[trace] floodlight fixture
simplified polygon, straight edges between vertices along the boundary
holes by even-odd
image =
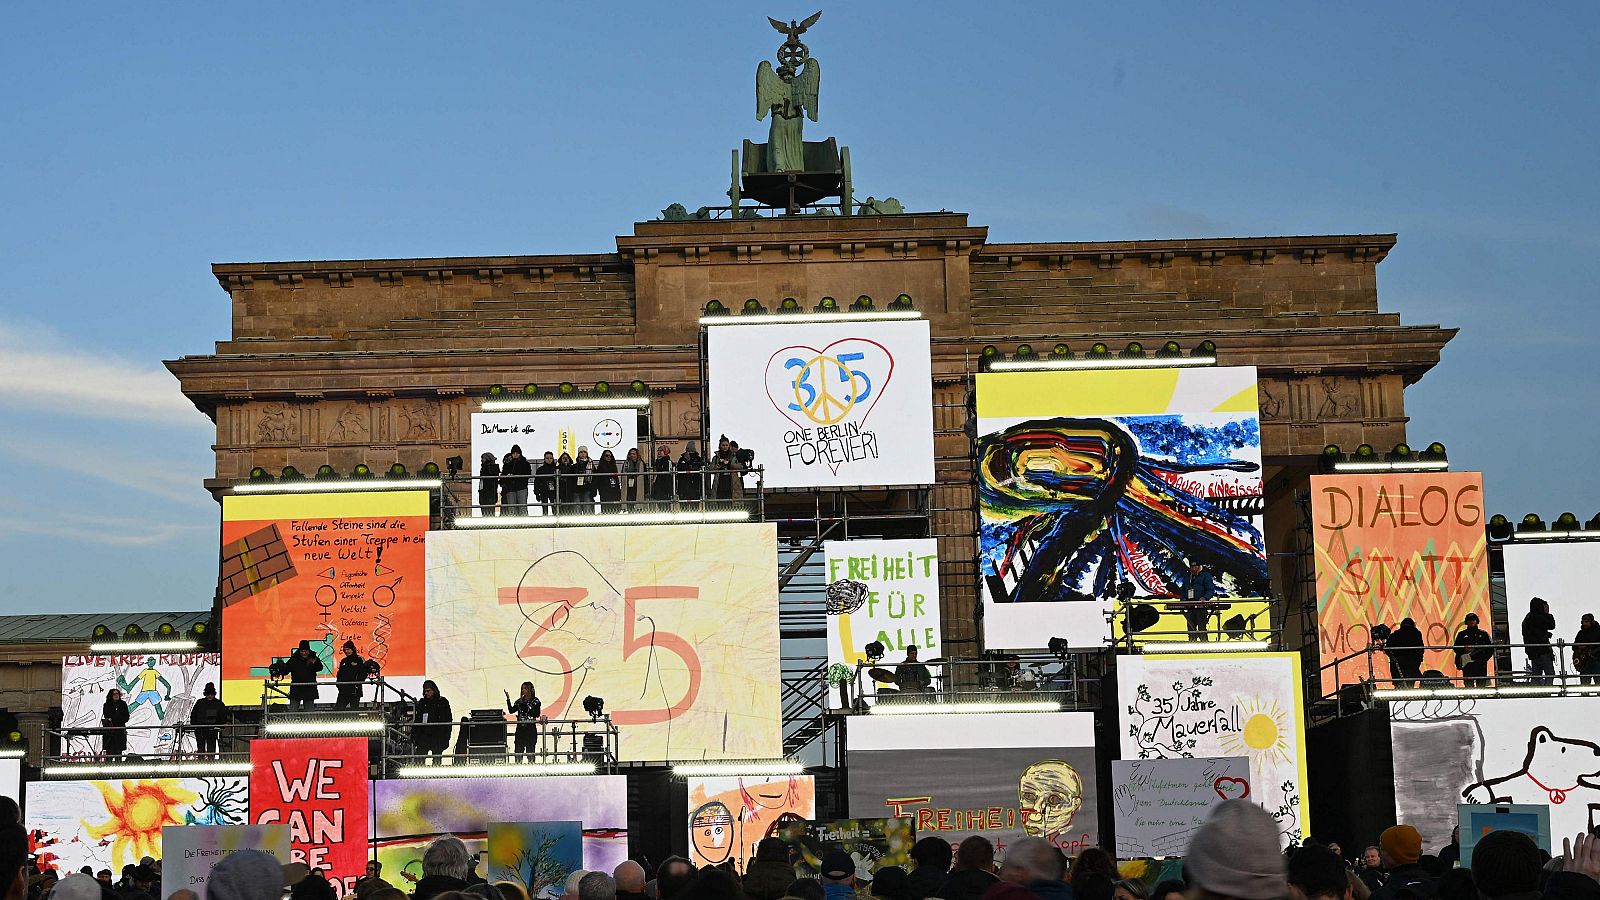
[[[279,477],[283,481],[291,481],[300,480],[304,477],[294,465],[288,465],[283,468]]]
[[[590,715],[592,720],[598,721],[604,714],[604,702],[603,698],[592,695],[588,695],[583,698],[582,705],[585,711]]]
[[[598,771],[595,762],[552,762],[548,763],[490,763],[456,764],[447,766],[407,765],[398,767],[396,773],[399,778],[471,778],[525,776],[562,776],[593,775]]]
[[[315,479],[323,480],[334,479],[338,477],[335,469],[330,464],[322,464],[317,469],[315,475]]]
[[[395,480],[408,478],[409,474],[404,464],[397,462],[390,466],[386,473],[388,478]]]
[[[882,642],[874,640],[865,645],[863,650],[869,662],[875,663],[882,660],[886,653],[886,647]]]
[[[741,315],[764,315],[767,311],[758,298],[749,298],[742,304]]]
[[[865,294],[860,294],[851,305],[851,312],[864,312],[871,311],[875,309],[873,298]]]
[[[910,295],[905,293],[900,293],[887,307],[892,310],[909,310],[914,309],[914,304]]]
[[[781,314],[792,314],[801,312],[802,307],[799,301],[793,297],[786,297],[780,303],[776,311]]]
[[[703,316],[724,316],[731,315],[731,311],[719,300],[713,299],[707,302],[703,308]]]
[[[269,735],[316,736],[347,735],[374,735],[384,733],[386,726],[382,719],[343,719],[321,720],[311,719],[309,720],[286,720],[270,721],[265,724],[263,730]]]

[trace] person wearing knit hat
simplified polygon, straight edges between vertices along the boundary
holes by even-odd
[[[313,709],[318,698],[317,675],[323,671],[323,663],[320,657],[312,650],[309,640],[301,640],[296,649],[284,665],[288,672],[291,682],[289,694],[289,706],[291,711],[309,711]]]
[[[1543,863],[1539,848],[1529,836],[1520,832],[1497,830],[1486,835],[1478,841],[1472,852],[1471,869],[1475,885],[1483,898],[1494,900],[1538,893],[1540,889],[1541,870]]]
[[[335,709],[342,711],[356,710],[361,703],[363,685],[370,672],[371,665],[359,655],[356,644],[351,640],[346,640],[342,646],[343,655],[336,669],[336,679],[337,691]]]
[[[1277,822],[1262,808],[1244,800],[1230,800],[1217,805],[1192,840],[1185,859],[1185,867],[1194,885],[1214,896],[1242,900],[1279,900],[1290,896]]]
[[[1382,887],[1373,892],[1371,900],[1392,900],[1406,893],[1418,896],[1432,896],[1434,878],[1419,863],[1422,850],[1422,837],[1413,826],[1401,824],[1390,827],[1381,833],[1379,841],[1380,857],[1388,875]]]
[[[240,849],[229,854],[216,864],[205,883],[207,900],[280,900],[284,885],[283,866],[274,856],[255,849]]]

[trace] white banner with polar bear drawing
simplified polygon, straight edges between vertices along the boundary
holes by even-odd
[[[826,584],[847,580],[864,584],[866,592],[832,592],[827,617],[828,661],[852,667],[866,659],[865,645],[875,641],[884,645],[888,662],[899,663],[908,644],[917,646],[921,661],[942,657],[937,539],[824,541]],[[835,610],[835,597],[841,598]]]
[[[709,442],[713,448],[722,435],[755,452],[754,464],[763,467],[765,488],[932,484],[934,480],[930,329],[927,321],[794,323],[769,315],[762,324],[717,325],[707,327]]]

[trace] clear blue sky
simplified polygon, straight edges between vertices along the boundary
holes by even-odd
[[[753,120],[753,69],[779,42],[763,15],[802,18],[816,6],[668,4],[14,4],[0,29],[0,262],[0,610],[21,611],[205,607],[213,591],[217,510],[199,484],[211,464],[209,424],[180,397],[159,360],[206,351],[229,330],[228,300],[208,271],[211,262],[599,251],[669,203],[714,204],[725,188],[730,147],[765,130]],[[1491,511],[1594,514],[1600,493],[1588,468],[1600,442],[1592,353],[1600,326],[1600,180],[1594,176],[1600,138],[1600,4],[1501,4],[831,4],[807,40],[824,66],[820,132],[851,146],[859,193],[902,198],[908,208],[965,210],[999,242],[1399,231],[1400,244],[1379,268],[1381,304],[1410,322],[1461,327],[1439,367],[1407,395],[1413,441],[1445,440],[1456,468],[1485,470]]]

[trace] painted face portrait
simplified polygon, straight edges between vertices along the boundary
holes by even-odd
[[[691,819],[691,840],[695,854],[713,866],[725,861],[730,857],[733,845],[733,817],[728,807],[719,801],[714,801],[697,808]]]
[[[1061,760],[1045,759],[1029,765],[1022,773],[1019,780],[1019,809],[1024,830],[1029,836],[1040,837],[1059,833],[1070,827],[1074,818],[1081,808],[1083,797],[1083,784],[1080,776],[1072,766]]]

